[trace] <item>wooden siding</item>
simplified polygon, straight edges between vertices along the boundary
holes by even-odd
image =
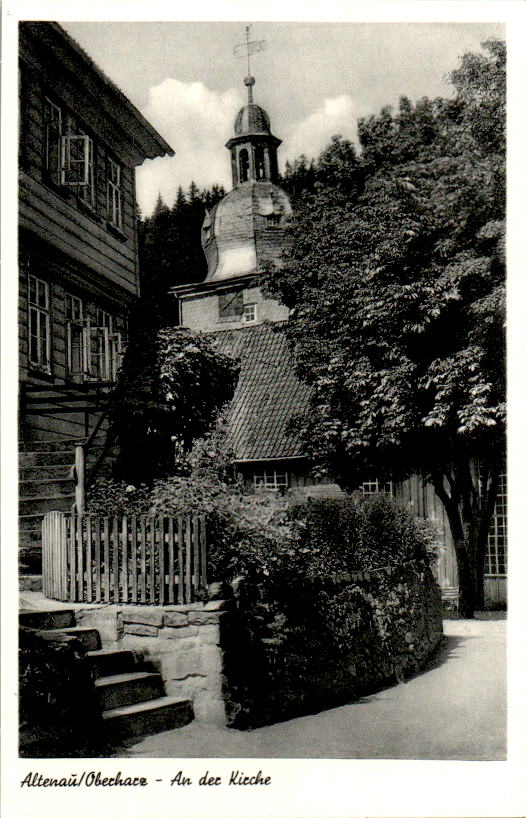
[[[395,487],[395,496],[403,502],[416,515],[430,520],[436,527],[444,546],[444,550],[436,566],[436,577],[442,589],[458,590],[458,571],[454,547],[447,516],[443,505],[431,485],[425,485],[420,477],[415,475]]]
[[[54,23],[38,22],[24,22],[19,25],[20,41],[20,55],[29,70],[38,75],[49,92],[59,88],[63,99],[107,144],[111,145],[115,154],[125,165],[136,166],[146,158],[152,159],[167,153],[173,155],[172,149],[121,92],[100,71],[68,35]]]
[[[87,266],[99,277],[135,297],[138,293],[138,279],[134,254],[134,242],[132,234],[129,241],[123,242],[95,223],[92,218],[77,210],[53,191],[24,173],[20,182],[20,226],[28,229],[42,240],[50,244],[83,266]]]

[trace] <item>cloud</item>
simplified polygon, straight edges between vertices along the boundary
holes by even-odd
[[[142,113],[176,151],[176,156],[146,161],[137,171],[137,199],[144,215],[151,213],[159,192],[168,205],[173,204],[179,184],[186,190],[192,180],[200,187],[206,187],[216,183],[223,184],[228,190],[231,185],[230,161],[228,152],[223,146],[232,133],[234,116],[243,104],[242,91],[230,89],[223,93],[214,92],[200,82],[185,83],[173,78],[167,78],[160,84],[150,89],[148,102]]]
[[[356,142],[356,115],[351,97],[347,95],[342,95],[334,98],[325,99],[323,105],[303,120],[291,126],[289,132],[283,135],[283,145],[280,150],[282,161],[288,160],[292,162],[298,155],[305,154],[310,159],[317,156],[329,143],[333,134],[340,134]]]
[[[179,184],[186,190],[192,180],[200,187],[210,187],[213,183],[223,184],[228,191],[231,187],[231,175],[229,153],[223,146],[233,132],[233,122],[235,115],[244,102],[244,95],[240,89],[230,89],[221,94],[209,89],[202,82],[185,83],[173,78],[168,78],[150,89],[148,102],[142,112],[175,150],[176,156],[146,161],[137,171],[137,198],[144,216],[152,213],[159,191],[167,205],[172,206]],[[341,133],[352,140],[355,136],[356,117],[352,100],[347,94],[325,100],[321,106],[303,120],[291,124],[279,136],[284,140],[280,150],[280,163],[282,167],[287,159],[291,160],[303,153],[309,158],[314,157],[328,144],[333,133]]]

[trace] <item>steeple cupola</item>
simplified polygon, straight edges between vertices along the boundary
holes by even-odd
[[[234,188],[241,184],[250,180],[276,182],[278,177],[277,150],[282,141],[271,134],[270,119],[265,110],[253,102],[253,87],[255,83],[255,78],[249,74],[244,81],[248,94],[248,103],[237,114],[234,125],[234,136],[226,143],[226,147],[230,150],[233,182]]]

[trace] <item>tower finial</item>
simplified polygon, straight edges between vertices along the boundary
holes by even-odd
[[[249,104],[253,103],[253,93],[252,89],[255,83],[255,78],[249,74],[249,75],[244,78],[244,83],[247,88],[248,92],[248,102]]]
[[[249,35],[250,29],[252,24],[248,24],[245,28],[246,41],[247,61],[247,74],[249,78],[250,76],[250,50]]]
[[[233,51],[234,56],[242,58],[246,56],[247,62],[247,75],[244,80],[244,84],[247,86],[248,92],[248,100],[249,104],[253,103],[253,95],[252,88],[255,83],[255,79],[251,76],[250,67],[250,56],[253,54],[266,49],[266,40],[254,41],[249,40],[251,24],[248,24],[245,29],[246,42],[235,46]]]

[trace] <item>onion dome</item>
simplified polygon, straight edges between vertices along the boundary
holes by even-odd
[[[207,282],[218,281],[262,272],[269,261],[279,265],[282,252],[292,239],[293,213],[287,193],[269,180],[250,180],[239,185],[222,199],[205,218],[202,229],[202,244],[208,264]]]

